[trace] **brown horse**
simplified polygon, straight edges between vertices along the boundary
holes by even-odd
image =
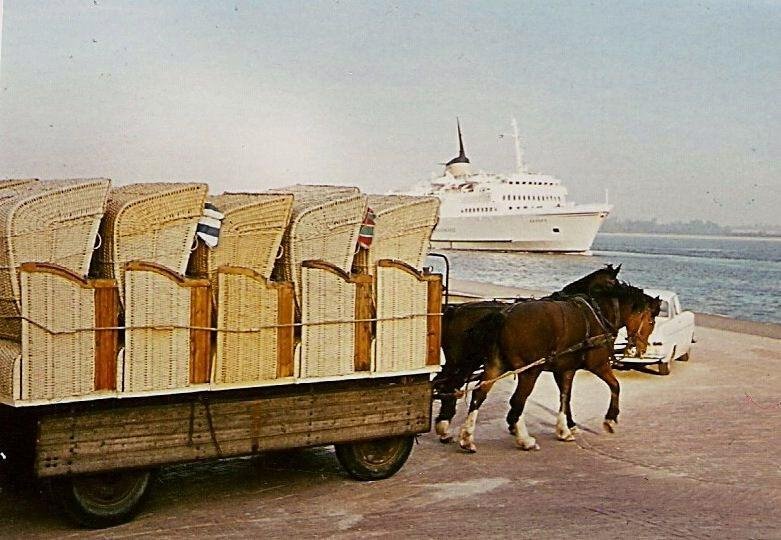
[[[442,327],[442,348],[446,360],[441,372],[436,375],[433,381],[436,399],[440,399],[441,405],[436,421],[436,430],[442,443],[450,442],[453,438],[449,433],[450,423],[456,412],[457,396],[461,389],[486,362],[488,354],[488,349],[476,349],[470,346],[470,331],[476,323],[489,314],[500,312],[510,306],[512,302],[492,300],[460,304],[450,306],[444,311]],[[551,298],[575,294],[597,295],[610,290],[618,284],[617,276],[621,268],[620,264],[615,268],[611,265],[607,265],[567,285],[560,291],[553,294]],[[575,426],[569,415],[570,428]],[[520,297],[516,302],[529,300]]]
[[[519,446],[526,450],[540,449],[535,439],[528,434],[523,415],[525,403],[543,369],[552,371],[561,392],[556,434],[560,440],[574,440],[567,419],[572,417],[568,406],[572,382],[576,369],[587,369],[603,380],[611,389],[611,401],[603,425],[607,431],[614,432],[619,412],[619,384],[610,365],[614,338],[619,328],[626,326],[630,345],[639,356],[644,353],[660,307],[660,300],[644,294],[641,289],[622,283],[612,289],[590,297],[584,295],[561,300],[547,299],[516,303],[501,311],[487,315],[468,331],[469,349],[490,351],[480,383],[473,392],[468,416],[460,433],[459,444],[465,451],[476,452],[474,441],[475,424],[479,408],[493,385],[504,374],[515,371],[518,375],[517,387],[510,401],[511,408],[507,416],[507,423]]]

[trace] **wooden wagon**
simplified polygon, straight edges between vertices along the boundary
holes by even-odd
[[[250,455],[270,450],[335,444],[338,461],[357,479],[382,479],[395,473],[408,458],[415,435],[431,429],[431,374],[439,369],[441,278],[420,269],[421,260],[393,254],[419,253],[436,221],[432,203],[407,243],[377,222],[377,249],[368,273],[351,272],[355,241],[368,200],[355,189],[299,186],[264,194],[228,194],[207,199],[224,212],[222,241],[210,252],[195,239],[200,209],[206,197],[205,186],[197,184],[157,184],[110,189],[104,180],[50,184],[48,192],[36,182],[0,194],[0,210],[6,207],[7,223],[24,222],[27,201],[39,206],[75,190],[83,192],[76,229],[55,211],[48,217],[53,238],[66,238],[72,248],[67,259],[50,258],[44,250],[28,255],[10,230],[0,231],[0,257],[8,261],[0,275],[9,284],[0,343],[0,449],[14,474],[29,473],[54,490],[67,513],[83,526],[104,527],[128,520],[141,508],[155,468],[170,464]],[[417,207],[414,201],[383,201],[378,206],[392,208],[396,202]]]

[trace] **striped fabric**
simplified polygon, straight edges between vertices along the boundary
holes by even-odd
[[[366,249],[369,249],[374,235],[375,215],[371,208],[367,207],[365,216],[361,225],[357,242],[359,247]]]
[[[197,236],[209,247],[213,248],[218,245],[221,223],[224,217],[217,207],[210,202],[206,202],[204,206],[203,214],[198,223],[196,231]]]

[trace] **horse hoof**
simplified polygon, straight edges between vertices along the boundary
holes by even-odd
[[[562,441],[563,442],[574,442],[576,439],[574,435],[570,432],[569,434],[563,435],[557,435],[558,440]]]
[[[441,436],[439,439],[440,443],[444,444],[448,444],[454,441],[452,436]]]
[[[442,437],[449,437],[448,431],[451,423],[447,420],[436,421],[435,428],[435,432]]]
[[[477,449],[476,450],[476,445],[473,443],[468,443],[460,442],[460,448],[464,451],[468,453],[476,453]]]
[[[606,432],[611,433],[615,433],[617,424],[617,421],[613,420],[605,420],[603,423],[603,427]]]
[[[580,432],[580,428],[577,426],[572,426],[568,428],[570,429],[570,431],[573,435],[575,434],[579,434]]]
[[[525,451],[536,451],[540,450],[540,446],[536,443],[536,439],[532,438],[532,439],[525,441],[517,441],[518,446]]]

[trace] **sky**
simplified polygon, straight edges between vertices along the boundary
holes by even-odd
[[[0,53],[0,178],[110,177],[117,183],[158,180],[207,181],[215,194],[224,190],[259,190],[296,183],[355,184],[368,193],[400,189],[442,171],[441,163],[458,154],[455,119],[460,117],[466,149],[475,169],[509,173],[514,169],[514,148],[508,134],[512,117],[517,118],[529,169],[559,177],[577,202],[603,201],[607,189],[617,219],[711,220],[724,225],[781,224],[781,1],[681,2],[492,1],[472,2],[224,1],[0,0],[3,24]]]

